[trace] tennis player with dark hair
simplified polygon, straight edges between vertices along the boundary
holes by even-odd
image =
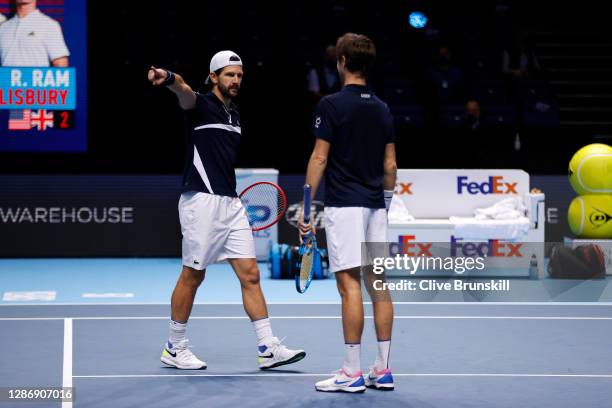
[[[171,315],[169,339],[162,352],[161,362],[180,369],[203,369],[207,366],[189,350],[186,329],[197,289],[204,279],[206,267],[211,264],[228,260],[240,282],[244,308],[252,323],[257,337],[259,368],[266,369],[296,362],[306,357],[304,350],[289,350],[273,334],[268,316],[267,307],[260,285],[260,273],[256,261],[253,235],[245,210],[236,193],[236,182],[234,165],[241,135],[240,118],[238,110],[231,100],[238,95],[243,76],[242,61],[233,51],[221,51],[213,56],[206,84],[212,84],[212,90],[204,95],[196,92],[179,75],[167,70],[151,67],[148,73],[148,80],[155,86],[165,86],[177,96],[180,107],[186,111],[191,130],[188,145],[187,157],[179,206],[179,215],[183,237],[182,244],[183,267],[171,298]]]
[[[325,173],[325,227],[330,268],[335,275],[342,302],[342,319],[345,344],[345,356],[343,366],[333,377],[316,383],[315,388],[319,391],[363,392],[367,386],[379,389],[392,390],[394,385],[388,362],[393,318],[393,307],[388,293],[376,294],[365,284],[373,301],[375,329],[378,341],[378,357],[364,379],[360,365],[360,345],[364,322],[364,315],[361,291],[361,273],[367,282],[371,267],[362,264],[361,246],[363,242],[387,242],[387,214],[396,180],[396,165],[392,116],[386,104],[376,97],[367,86],[367,78],[375,62],[376,52],[374,43],[364,35],[348,33],[337,40],[337,66],[344,88],[339,92],[325,97],[318,103],[313,129],[316,142],[307,167],[306,184],[311,184],[313,198],[321,179]],[[314,228],[300,221],[299,228],[302,236]]]

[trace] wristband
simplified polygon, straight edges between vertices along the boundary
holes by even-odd
[[[384,195],[385,207],[388,211],[389,210],[392,200],[394,193],[394,191],[392,190],[384,190]]]
[[[172,71],[166,70],[167,74],[167,77],[161,85],[168,86],[172,85],[175,81],[175,75]]]

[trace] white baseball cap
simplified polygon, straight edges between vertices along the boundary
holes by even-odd
[[[225,50],[216,53],[212,58],[210,64],[210,72],[214,72],[218,70],[227,66],[235,65],[242,66],[242,61],[240,57],[234,52],[229,50]],[[205,82],[206,84],[210,83],[210,76],[208,76]]]

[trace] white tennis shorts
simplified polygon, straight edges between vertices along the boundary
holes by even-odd
[[[202,192],[188,192],[182,194],[179,201],[179,213],[182,235],[182,253],[183,265],[199,270],[202,270],[211,264],[220,262],[232,258],[255,258],[255,251],[253,235],[245,210],[239,198],[207,194]]]
[[[362,243],[367,242],[383,243],[387,241],[387,213],[385,209],[375,209],[360,207],[324,207],[324,217],[330,272],[334,273],[348,269],[362,266],[366,264],[362,258]]]

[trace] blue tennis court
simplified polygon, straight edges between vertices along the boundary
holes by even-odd
[[[0,0],[0,345],[0,408],[295,408],[384,407],[437,408],[612,408],[612,24],[604,2],[472,1],[395,1],[297,0],[280,4],[265,2],[176,1]]]
[[[137,287],[134,281],[95,276],[96,260],[50,260],[58,270],[71,271],[66,288],[59,273],[54,285],[43,278],[8,273],[20,263],[16,260],[1,262],[0,287],[5,294],[9,289],[56,290],[56,301],[3,301],[0,310],[0,340],[8,349],[0,369],[1,382],[4,387],[75,386],[75,402],[47,402],[43,406],[90,407],[245,406],[343,406],[470,407],[599,407],[608,406],[612,391],[612,354],[608,339],[612,337],[612,303],[533,302],[445,302],[398,302],[390,361],[396,381],[394,393],[370,390],[358,395],[317,393],[313,383],[325,377],[341,363],[343,347],[338,299],[334,299],[334,280],[313,282],[312,294],[296,295],[291,281],[263,281],[274,329],[288,344],[306,349],[307,357],[294,365],[264,372],[257,370],[254,333],[240,303],[233,297],[238,295],[237,282],[227,266],[219,265],[197,297],[187,333],[196,353],[208,363],[207,371],[186,371],[163,367],[158,358],[167,335],[169,305],[161,300],[172,288],[161,288],[165,280],[174,281],[178,260],[116,260],[113,267],[119,271],[143,262],[160,263],[159,270],[145,268],[157,276],[158,290]],[[365,369],[374,359],[376,351],[370,304],[366,304],[366,325],[363,338],[362,363]],[[72,302],[70,296],[99,284],[99,290],[134,293],[132,298],[84,298]],[[211,286],[213,291],[225,290],[213,300],[205,299]],[[39,407],[40,403],[20,402],[18,406]],[[140,299],[140,289],[152,290],[146,298]],[[24,261],[30,266],[45,260]],[[135,271],[129,278],[145,276]],[[3,401],[0,406],[15,406]]]

